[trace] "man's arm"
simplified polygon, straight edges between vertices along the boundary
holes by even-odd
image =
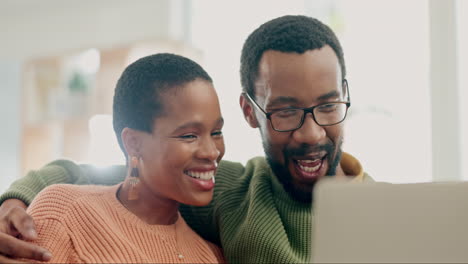
[[[57,160],[48,164],[39,170],[31,171],[24,177],[15,181],[5,193],[0,196],[0,205],[7,199],[18,199],[29,205],[34,198],[41,190],[50,185],[63,183],[70,184],[76,184],[80,185],[87,184],[112,185],[119,183],[125,178],[126,169],[124,165],[110,167],[102,169],[89,165],[80,165],[68,160]]]
[[[14,182],[6,192],[0,196],[0,263],[11,263],[14,261],[9,257],[32,259],[46,261],[50,258],[50,253],[46,250],[33,244],[22,241],[22,239],[33,240],[36,238],[36,232],[32,218],[26,213],[25,209],[39,192],[46,187],[53,184],[63,183],[74,184],[95,184],[112,185],[122,181],[125,177],[126,170],[124,166],[115,166],[104,169],[100,169],[89,165],[78,165],[72,161],[64,160],[58,160],[48,164],[40,170],[30,172],[24,177]]]
[[[214,205],[212,201],[209,205],[200,207],[181,204],[179,210],[182,216],[187,223],[194,231],[205,239],[219,246],[221,246],[217,224],[214,217]]]
[[[205,239],[221,247],[219,228],[219,215],[220,199],[224,192],[236,188],[236,183],[243,174],[244,172],[244,167],[241,163],[226,161],[222,160],[220,163],[215,176],[216,182],[212,201],[207,206],[190,206],[181,204],[179,209],[183,217],[189,226]]]

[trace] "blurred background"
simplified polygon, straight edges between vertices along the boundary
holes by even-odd
[[[226,159],[245,163],[250,157],[264,155],[259,134],[244,121],[238,102],[240,92],[239,65],[241,46],[248,35],[261,24],[273,18],[288,14],[302,14],[316,17],[331,27],[340,39],[344,50],[352,103],[347,120],[344,150],[356,156],[362,163],[365,170],[377,180],[399,183],[456,180],[468,180],[468,108],[462,100],[467,97],[468,73],[468,0],[294,0],[284,1],[148,0],[126,1],[122,0],[78,1],[50,0],[33,1],[19,0],[0,0],[0,117],[3,123],[0,130],[0,193],[7,189],[10,183],[30,170],[39,168],[54,159],[65,158],[101,166],[124,163],[124,157],[117,145],[111,122],[113,89],[125,66],[143,56],[159,52],[171,52],[190,57],[201,64],[212,76],[221,101],[225,122]]]

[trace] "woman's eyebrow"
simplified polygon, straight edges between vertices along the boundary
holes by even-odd
[[[189,128],[194,128],[199,129],[203,128],[203,123],[198,121],[190,121],[188,122],[183,124],[179,126],[175,129],[174,128],[174,132],[180,131]],[[215,121],[215,124],[218,125],[223,125],[224,123],[224,119],[221,117]]]
[[[188,122],[181,125],[177,127],[174,131],[175,132],[189,128],[198,128],[202,127],[202,123],[195,121],[190,121],[192,122]]]
[[[214,123],[217,125],[224,125],[224,119],[225,118],[221,117]]]

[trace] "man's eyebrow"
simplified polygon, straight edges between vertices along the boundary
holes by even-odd
[[[283,96],[279,96],[271,101],[267,106],[266,108],[273,107],[276,105],[281,104],[293,104],[301,102],[296,98],[295,97]],[[327,100],[331,98],[339,98],[340,95],[338,91],[332,91],[328,93],[322,95],[317,98],[317,101],[323,101]]]
[[[331,98],[339,98],[340,96],[339,92],[337,91],[332,91],[330,92],[325,94],[318,97],[317,100],[319,101],[323,101],[327,100]]]
[[[279,96],[272,100],[266,107],[266,108],[270,107],[274,107],[275,105],[282,104],[290,104],[299,103],[299,101],[297,98],[285,96]]]

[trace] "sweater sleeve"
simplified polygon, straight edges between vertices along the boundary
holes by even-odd
[[[68,234],[67,230],[64,225],[60,222],[54,219],[41,219],[35,221],[36,229],[38,233],[38,238],[33,243],[40,246],[45,248],[51,252],[52,257],[49,263],[81,263],[83,262],[79,257],[74,247],[71,239]]]
[[[103,169],[101,169],[88,165],[80,165],[68,160],[57,160],[48,164],[39,170],[30,171],[23,177],[12,183],[12,184],[6,192],[0,196],[0,205],[4,201],[12,198],[21,200],[29,205],[38,193],[49,185],[62,183],[69,184],[78,184],[76,185],[89,184],[114,185],[122,181],[125,176],[125,166],[115,166]]]
[[[27,211],[33,217],[38,237],[31,242],[47,249],[53,255],[49,263],[71,263],[84,262],[80,260],[70,235],[71,231],[66,221],[71,204],[78,196],[77,192],[72,192],[63,185],[55,185],[45,189],[39,193],[36,199],[32,202]]]

